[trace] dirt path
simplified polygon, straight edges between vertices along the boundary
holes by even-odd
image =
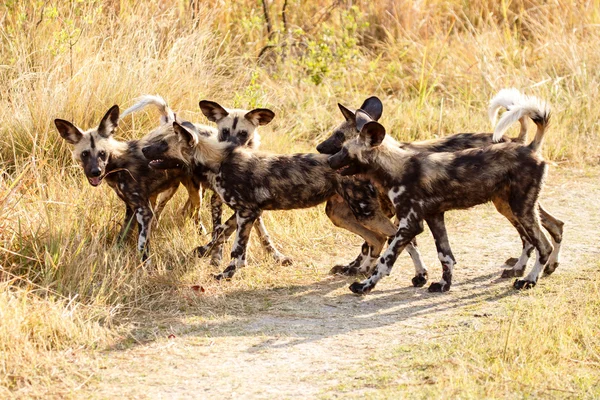
[[[372,354],[393,349],[401,344],[421,343],[440,333],[439,324],[446,320],[473,322],[475,313],[498,313],[497,300],[516,294],[511,287],[512,280],[501,280],[499,266],[506,257],[519,254],[520,243],[514,229],[488,204],[467,212],[449,213],[448,229],[455,256],[459,261],[452,290],[445,294],[429,294],[425,289],[409,287],[412,267],[406,255],[400,257],[391,276],[381,282],[371,295],[362,298],[352,295],[347,288],[350,280],[325,275],[333,261],[323,263],[321,281],[293,287],[242,293],[238,311],[212,317],[205,312],[187,312],[176,317],[148,315],[159,332],[157,339],[122,350],[109,351],[97,357],[98,373],[81,390],[82,395],[103,398],[122,396],[133,398],[288,398],[312,397],[325,393],[338,383],[337,374],[368,361]],[[544,206],[566,223],[561,266],[553,276],[539,281],[540,286],[547,279],[560,279],[561,273],[584,267],[585,260],[598,259],[597,237],[599,232],[600,169],[572,170],[553,168],[542,197]],[[426,231],[420,238],[420,245],[430,271],[430,281],[439,279],[440,273],[431,236]],[[244,310],[243,296],[260,296],[265,303],[260,309]],[[168,338],[169,331],[176,332],[176,337]],[[338,261],[349,257],[340,253]]]

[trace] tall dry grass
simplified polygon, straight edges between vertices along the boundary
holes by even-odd
[[[380,95],[385,105],[383,124],[401,140],[425,139],[457,132],[490,130],[485,111],[487,101],[498,90],[511,85],[548,100],[555,111],[544,151],[552,160],[583,165],[598,163],[600,58],[599,1],[574,2],[366,1],[346,2],[286,1],[284,25],[281,0],[267,3],[272,27],[268,32],[260,2],[193,2],[181,1],[140,2],[128,1],[10,1],[0,4],[0,268],[0,302],[12,311],[1,316],[20,339],[11,340],[9,331],[0,331],[3,360],[1,385],[19,389],[54,376],[49,366],[58,358],[51,355],[70,346],[105,347],[119,323],[102,328],[98,324],[117,316],[179,305],[172,288],[211,271],[203,267],[190,278],[189,267],[197,264],[182,256],[201,240],[190,222],[183,225],[171,206],[153,243],[169,243],[169,247],[155,256],[157,271],[170,271],[167,277],[150,276],[140,265],[132,246],[118,245],[115,235],[123,206],[107,188],[93,189],[82,183],[80,169],[72,163],[68,146],[59,137],[52,124],[54,118],[70,119],[83,128],[93,127],[112,104],[128,107],[139,94],[160,93],[184,118],[206,123],[197,106],[199,99],[213,99],[227,106],[271,107],[278,116],[264,132],[264,147],[276,151],[311,151],[339,119],[337,101],[356,108],[367,95]],[[285,213],[270,220],[275,239],[285,242],[291,236],[302,248],[335,241],[321,211],[315,210],[301,213]],[[151,112],[127,119],[117,134],[120,138],[139,137],[155,125],[156,115]],[[39,357],[40,368],[31,368],[29,361],[38,349],[49,357]],[[66,325],[73,334],[63,334]],[[37,328],[46,333],[35,336]]]

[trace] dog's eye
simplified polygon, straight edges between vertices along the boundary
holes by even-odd
[[[343,142],[345,138],[345,136],[343,132],[337,131],[339,132],[335,132],[336,139],[338,139],[338,140]]]
[[[85,158],[89,156],[89,151],[84,151],[81,153],[81,157]]]
[[[104,151],[100,151],[99,153],[99,157],[104,160],[106,157],[106,152]]]
[[[240,138],[247,138],[248,134],[248,132],[246,131],[241,131],[236,135]]]

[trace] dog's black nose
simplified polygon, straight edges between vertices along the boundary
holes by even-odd
[[[148,150],[148,146],[146,146],[141,149],[143,150],[141,150],[144,155],[147,155]]]
[[[102,172],[101,171],[99,168],[95,168],[90,171],[90,176],[95,177],[96,177],[100,176]]]

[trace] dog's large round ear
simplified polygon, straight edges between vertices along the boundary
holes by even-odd
[[[111,136],[114,132],[118,126],[119,114],[119,109],[118,105],[113,105],[107,112],[102,119],[98,127],[97,131],[100,136],[107,138]]]
[[[78,144],[84,134],[75,126],[70,122],[65,120],[59,119],[55,119],[54,122],[57,129],[62,138],[72,145]]]
[[[180,124],[174,120],[173,125],[173,130],[181,139],[185,141],[189,147],[194,147],[198,142],[198,138],[196,134]]]
[[[371,116],[373,120],[377,121],[381,118],[383,111],[383,105],[380,99],[375,96],[371,96],[365,100],[360,108],[365,111]]]
[[[205,100],[199,102],[200,109],[206,117],[211,121],[217,123],[224,118],[229,115],[228,111],[216,102]]]
[[[365,124],[371,121],[373,121],[373,119],[370,114],[361,109],[360,108],[358,111],[357,109],[355,116],[356,128],[358,132],[362,132],[361,131]]]
[[[256,126],[269,124],[275,116],[275,113],[269,109],[263,108],[259,108],[252,110],[245,114],[244,117],[251,122],[251,123]]]
[[[385,129],[381,124],[376,121],[370,121],[365,124],[361,130],[360,135],[362,139],[367,145],[371,147],[375,147],[380,145],[384,139],[386,133]]]
[[[355,113],[351,110],[346,107],[340,103],[338,103],[338,106],[344,117],[346,121],[354,121],[355,117]]]

